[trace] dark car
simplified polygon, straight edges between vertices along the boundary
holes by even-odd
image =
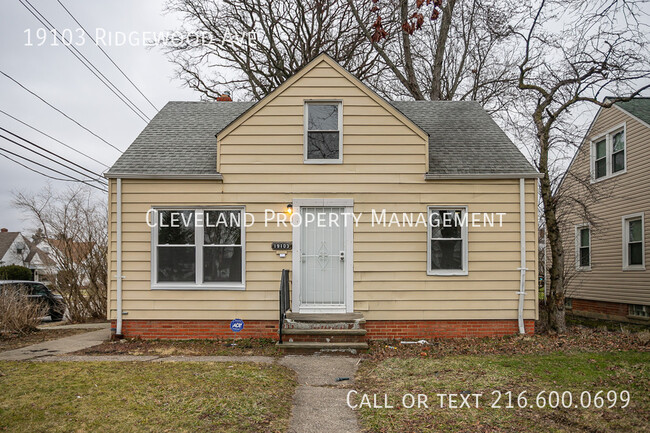
[[[0,283],[0,297],[8,290],[24,290],[30,301],[39,303],[44,306],[52,321],[59,321],[63,319],[66,307],[61,295],[55,294],[43,284],[39,282],[30,281],[8,280],[2,280]]]

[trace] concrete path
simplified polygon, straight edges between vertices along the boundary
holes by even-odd
[[[340,433],[355,433],[359,431],[356,415],[346,404],[346,397],[354,382],[354,375],[357,369],[358,358],[335,356],[285,356],[278,363],[297,371],[299,384],[294,397],[294,403],[289,431],[291,433],[327,432]],[[336,378],[349,377],[347,381],[336,382]]]
[[[109,329],[111,324],[107,322],[95,323],[67,324],[65,322],[52,322],[41,325],[37,328],[42,330],[61,329]]]
[[[17,349],[3,352],[0,352],[0,360],[7,361],[31,360],[37,358],[70,353],[100,344],[110,338],[110,329],[106,328],[99,330],[48,341]]]

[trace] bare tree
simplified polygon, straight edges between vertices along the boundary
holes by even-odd
[[[166,45],[168,55],[179,67],[178,76],[190,87],[210,98],[216,98],[225,90],[258,100],[272,91],[322,52],[326,52],[359,79],[371,81],[376,80],[382,75],[381,65],[376,62],[377,55],[369,48],[369,44],[359,29],[346,3],[336,0],[169,0],[166,6],[166,11],[181,14],[184,24],[176,31],[186,36]]]
[[[55,289],[65,298],[71,321],[82,321],[90,319],[104,319],[106,314],[107,278],[107,264],[106,260],[107,242],[105,203],[98,202],[87,187],[70,188],[61,193],[56,193],[48,186],[38,194],[14,193],[14,206],[25,212],[41,231],[43,237],[49,245],[49,256],[55,262],[56,275],[50,277]]]
[[[640,13],[635,3],[610,1],[597,3],[582,0],[560,1],[540,0],[532,5],[528,16],[523,16],[523,25],[527,31],[516,31],[520,38],[522,54],[518,69],[518,87],[522,96],[512,115],[520,120],[519,131],[529,131],[534,145],[531,153],[539,171],[543,174],[540,187],[544,219],[550,249],[549,286],[547,301],[547,326],[550,331],[566,332],[564,304],[566,275],[558,209],[562,200],[571,200],[589,219],[587,202],[597,199],[588,179],[577,179],[585,186],[586,196],[561,197],[556,191],[563,160],[572,148],[569,143],[578,143],[582,140],[576,136],[573,122],[577,114],[589,106],[609,107],[620,100],[628,100],[647,88],[647,80],[650,76],[650,66],[645,37],[636,18]]]

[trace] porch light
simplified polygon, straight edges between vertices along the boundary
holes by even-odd
[[[288,203],[286,208],[286,212],[288,215],[292,215],[293,211],[293,207],[292,203]]]

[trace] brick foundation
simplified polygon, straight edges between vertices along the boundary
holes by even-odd
[[[242,331],[236,334],[230,330],[230,321],[206,320],[124,320],[122,330],[124,337],[131,338],[154,339],[215,339],[238,338],[266,338],[277,339],[278,321],[245,321],[245,326]],[[433,321],[367,321],[364,326],[367,331],[366,339],[400,339],[490,337],[518,334],[517,320],[435,320]],[[534,320],[525,320],[526,334],[534,334]],[[116,321],[112,320],[111,326],[115,333]],[[291,336],[300,341],[301,337]]]
[[[581,299],[572,299],[571,301],[572,307],[570,312],[577,315],[584,315],[582,313],[588,313],[584,314],[588,316],[615,319],[627,319],[629,308],[628,304]]]
[[[435,320],[433,321],[366,321],[367,339],[419,339],[442,338],[489,337],[512,335],[518,333],[518,320]],[[534,320],[524,320],[526,334],[534,334]]]

